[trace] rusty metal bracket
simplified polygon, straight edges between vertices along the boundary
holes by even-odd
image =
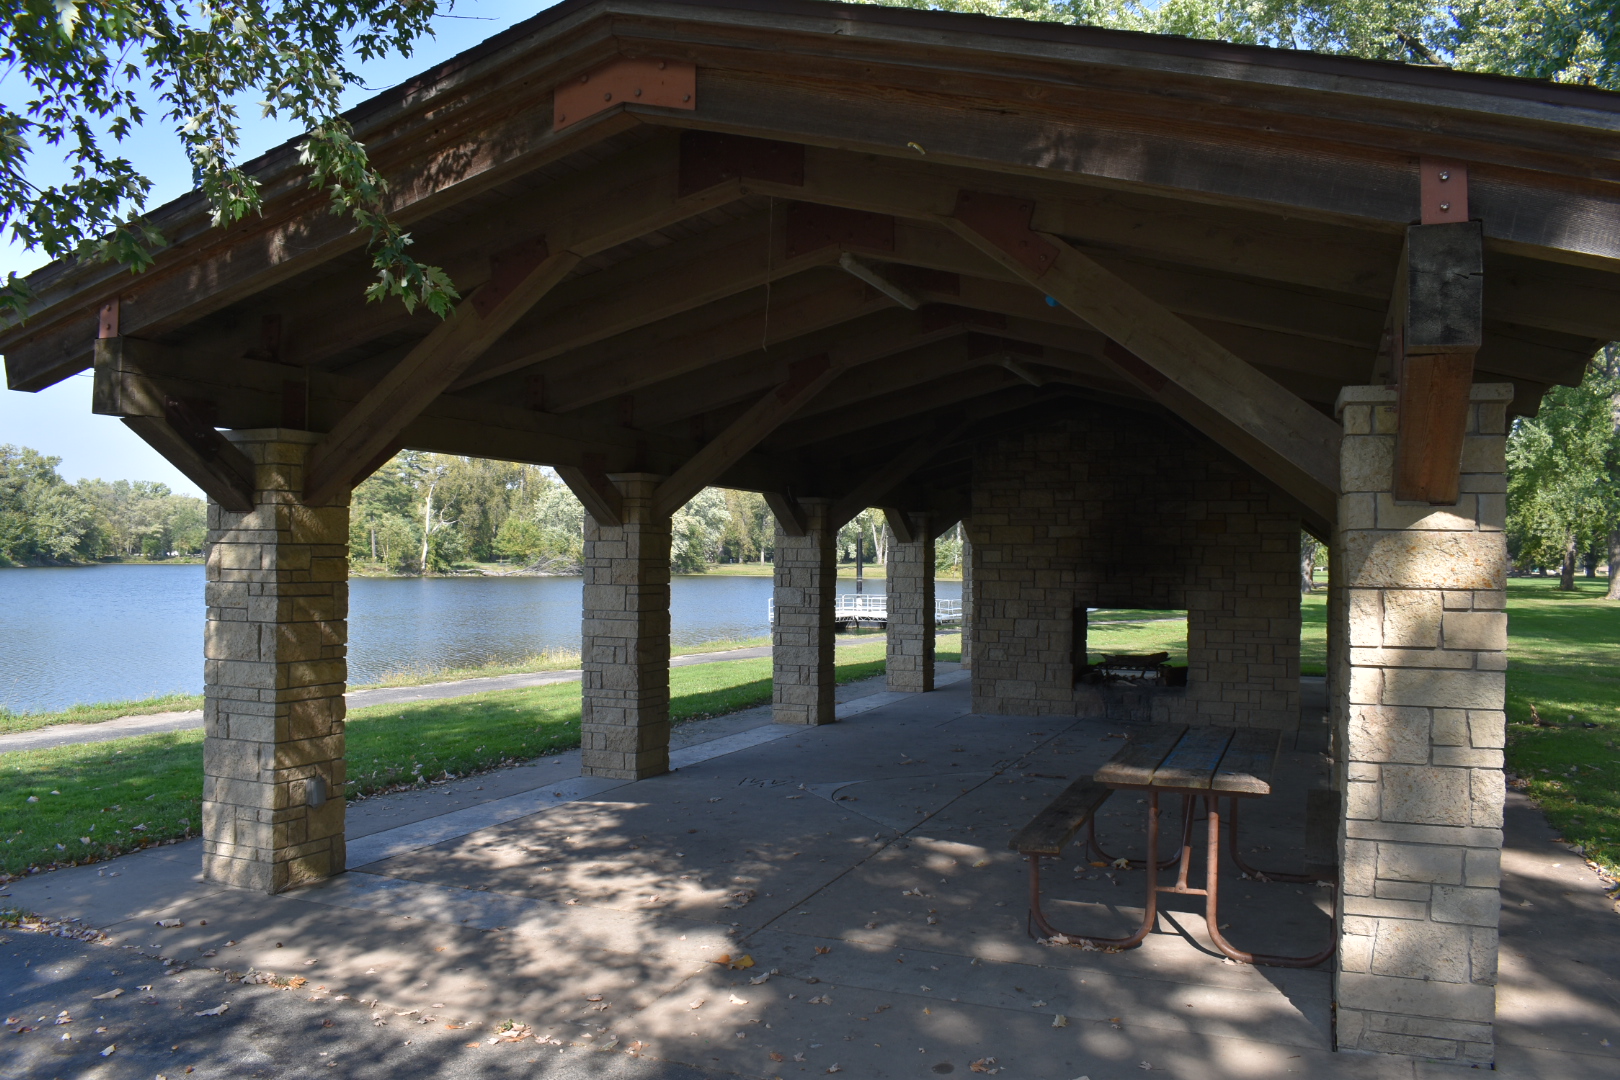
[[[1037,274],[1044,274],[1057,259],[1059,252],[1057,247],[1032,229],[1031,224],[1035,205],[1033,201],[1009,196],[963,190],[958,193],[958,201],[953,216]]]
[[[119,313],[120,301],[117,296],[102,305],[98,314],[98,339],[105,339],[116,338],[120,336],[119,322]]]
[[[954,325],[971,326],[994,330],[1004,330],[1008,327],[1006,317],[1003,313],[986,311],[949,304],[931,304],[926,305],[919,310],[919,327],[922,334],[930,334]]]
[[[553,130],[558,131],[620,104],[634,104],[688,110],[696,109],[695,65],[688,62],[652,58],[619,56],[558,85],[554,92]]]
[[[778,399],[785,401],[791,400],[823,375],[832,366],[828,354],[823,353],[789,363],[787,377],[773,392]]]
[[[680,141],[678,194],[686,196],[734,179],[751,179],[793,186],[803,186],[805,175],[805,147],[801,144],[704,131],[682,132]]]
[[[1153,392],[1162,391],[1168,384],[1169,380],[1165,375],[1116,342],[1110,340],[1105,343],[1103,350],[1104,356],[1130,377]]]
[[[1469,221],[1468,186],[1468,169],[1465,163],[1425,157],[1419,159],[1420,191],[1420,223],[1426,225]]]
[[[510,246],[491,255],[490,260],[491,277],[471,295],[471,302],[481,318],[485,318],[527,277],[549,257],[549,250],[543,236]]]
[[[975,359],[998,354],[1010,353],[1036,358],[1044,357],[1044,348],[1039,345],[992,335],[970,332],[965,335],[966,344],[969,357]]]
[[[893,253],[896,242],[896,222],[890,215],[810,203],[794,203],[788,208],[785,225],[787,258],[792,258],[835,245],[843,250],[854,249],[873,252]]]

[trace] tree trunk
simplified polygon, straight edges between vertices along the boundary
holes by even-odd
[[[1609,534],[1608,543],[1608,579],[1609,583],[1606,598],[1610,600],[1620,600],[1620,528]]]
[[[425,501],[423,536],[419,572],[419,576],[425,576],[427,572],[429,545],[433,522],[433,497],[436,483],[429,483]]]
[[[1567,539],[1561,571],[1559,589],[1563,591],[1572,591],[1576,588],[1574,581],[1577,550],[1576,537],[1572,533]]]
[[[1307,540],[1302,537],[1300,554],[1301,594],[1307,594],[1314,591],[1314,573],[1318,544],[1313,540]]]

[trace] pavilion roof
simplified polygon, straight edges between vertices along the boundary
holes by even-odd
[[[361,297],[372,272],[363,237],[309,188],[291,143],[249,165],[264,180],[264,214],[218,230],[194,193],[151,215],[172,242],[144,275],[62,261],[32,275],[39,302],[28,323],[0,335],[11,387],[35,391],[101,361],[97,408],[127,416],[163,412],[170,427],[301,427],[333,433],[325,456],[335,482],[351,480],[399,445],[604,471],[649,470],[695,482],[852,499],[950,503],[961,444],[994,423],[1083,397],[1182,418],[1277,480],[1320,519],[1332,517],[1324,452],[1340,388],[1399,376],[1415,259],[1412,225],[1477,221],[1473,282],[1477,341],[1438,349],[1472,354],[1474,380],[1513,383],[1515,412],[1532,413],[1547,385],[1578,382],[1594,348],[1620,335],[1620,95],[1585,88],[1306,53],[1016,20],[805,0],[568,0],[351,111],[357,131],[392,184],[392,212],[412,230],[419,258],[445,266],[466,298],[462,328]],[[1462,187],[1459,210],[1422,205],[1425,194]]]

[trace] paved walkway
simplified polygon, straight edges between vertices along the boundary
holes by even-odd
[[[156,733],[201,728],[202,710],[185,710],[122,717],[91,724],[62,724],[0,736],[0,753],[51,748],[59,746],[92,743]],[[351,709],[380,705],[391,705],[461,697],[490,692],[576,682],[582,678],[582,670],[572,669],[455,680],[410,687],[362,689],[346,693],[346,705]],[[671,668],[743,659],[770,657],[770,645],[713,652],[685,654],[671,658]],[[873,638],[839,641],[839,647],[869,643]]]
[[[67,1043],[52,1024],[4,1040],[17,1076],[194,1076],[240,1076],[249,1051],[258,1075],[721,1077],[920,1077],[977,1070],[1015,1078],[1121,1080],[1149,1071],[1188,1080],[1290,1076],[1413,1080],[1456,1075],[1448,1064],[1330,1052],[1329,973],[1234,966],[1212,951],[1188,899],[1174,897],[1144,946],[1119,955],[1040,946],[1025,934],[1023,865],[1005,846],[1008,835],[1073,776],[1091,772],[1119,746],[1117,724],[972,714],[961,674],[930,695],[875,694],[844,703],[838,725],[777,729],[763,709],[677,728],[676,772],[633,784],[580,778],[577,754],[423,791],[368,800],[351,811],[349,874],[272,898],[200,882],[196,842],[16,881],[4,902],[104,929],[116,944],[197,968],[161,979],[108,951],[36,970],[12,948],[0,951],[0,983],[29,1004],[12,1030],[70,1006],[80,1025]],[[1620,925],[1593,876],[1519,795],[1509,796],[1497,1066],[1505,1078],[1580,1080],[1620,1074]],[[1303,952],[1331,931],[1328,891],[1226,878],[1231,938],[1245,948]],[[1049,870],[1053,919],[1100,933],[1117,932],[1139,915],[1141,875],[1074,863]],[[1245,813],[1245,842],[1280,864],[1298,847],[1303,792],[1327,767],[1318,753],[1288,752],[1277,793]],[[1140,806],[1123,794],[1104,807],[1103,842],[1127,847],[1139,829]],[[208,966],[307,980],[274,1005],[256,988],[201,971]],[[104,1061],[85,1032],[91,1015],[122,1048]],[[229,1003],[210,1036],[193,1031],[195,1013]],[[500,1043],[494,1029],[510,1018],[539,1037]],[[152,1017],[184,1018],[172,1038]]]

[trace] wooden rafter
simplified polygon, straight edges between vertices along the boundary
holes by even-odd
[[[496,277],[458,305],[455,312],[404,357],[312,450],[306,470],[305,497],[311,504],[322,505],[335,494],[363,480],[362,469],[374,462],[385,448],[397,442],[400,433],[526,311],[579,263],[579,256],[569,250],[549,255],[540,249],[508,281]]]
[[[1204,406],[1182,413],[1195,426],[1219,417],[1224,423],[1205,432],[1223,442],[1236,430],[1271,452],[1249,463],[1289,491],[1310,493],[1305,504],[1332,517],[1339,485],[1338,457],[1340,430],[1337,424],[1205,335],[1057,237],[1029,229],[1029,204],[1003,197],[978,196],[964,201],[944,222],[959,234],[1115,341],[1146,370],[1132,374],[1134,380],[1148,389],[1160,378],[1180,389],[1162,400],[1178,412],[1191,401]]]
[[[671,476],[659,484],[653,495],[655,512],[666,516],[673,513],[759,443],[772,431],[841,374],[843,369],[824,355],[799,361],[790,367],[788,379],[758,400]]]

